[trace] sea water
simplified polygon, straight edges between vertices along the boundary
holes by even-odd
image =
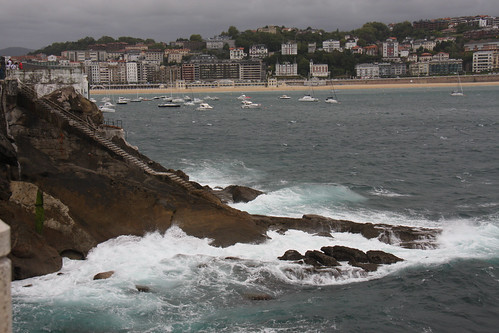
[[[442,332],[496,332],[499,326],[499,87],[468,87],[464,97],[452,97],[446,88],[338,90],[339,105],[323,103],[328,91],[316,91],[317,103],[297,102],[304,92],[287,92],[291,100],[277,99],[282,92],[246,93],[253,102],[262,104],[261,109],[241,109],[237,93],[210,94],[219,101],[208,101],[214,108],[204,112],[188,106],[172,109],[157,107],[157,100],[117,105],[115,113],[105,114],[106,118],[122,121],[128,141],[146,155],[167,167],[184,170],[193,181],[216,188],[234,184],[249,186],[265,192],[252,202],[233,204],[235,208],[251,213],[295,217],[312,214],[355,221],[438,228],[443,230],[436,249],[406,249],[349,233],[334,233],[333,238],[317,236],[294,230],[284,233],[268,232],[269,240],[262,244],[238,244],[225,248],[211,247],[210,240],[191,237],[175,226],[163,234],[152,233],[142,237],[122,236],[99,245],[91,251],[85,261],[65,260],[60,273],[13,282],[14,332]],[[327,270],[312,275],[305,267],[276,259],[290,248],[303,252],[333,245],[351,246],[363,250],[384,250],[405,260],[368,274],[345,264],[341,277]],[[96,273],[113,269],[116,273],[108,280],[91,280]],[[149,287],[150,292],[137,292],[137,285]],[[254,300],[254,295],[265,295],[268,300]]]

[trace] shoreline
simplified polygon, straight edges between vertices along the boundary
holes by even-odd
[[[275,92],[298,91],[305,91],[310,89],[317,90],[331,90],[331,85],[323,86],[286,86],[272,87],[250,86],[223,87],[211,88],[170,89],[166,88],[161,89],[157,88],[119,89],[108,89],[90,90],[90,95],[102,95],[111,94],[115,95],[124,94],[156,94],[185,93],[225,93],[236,92],[240,93],[249,92]],[[426,82],[422,83],[418,82],[406,83],[358,83],[346,84],[343,82],[338,82],[333,85],[335,90],[371,89],[384,89],[407,88],[457,87],[457,82],[448,82],[432,83]],[[485,81],[483,82],[461,82],[462,87],[485,86],[499,86],[499,81]]]

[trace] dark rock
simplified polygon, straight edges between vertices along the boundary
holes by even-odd
[[[221,190],[214,190],[213,193],[223,201],[221,202],[229,202],[231,201],[235,203],[242,202],[248,202],[253,200],[264,192],[257,190],[248,187],[236,185],[231,185]]]
[[[357,267],[364,269],[364,271],[369,272],[373,272],[377,270],[378,266],[377,264],[371,263],[360,263],[355,261],[351,261],[348,263],[352,266]]]
[[[335,258],[336,260],[341,261],[350,261],[352,260],[358,262],[362,262],[367,263],[368,261],[367,255],[363,251],[353,248],[342,246],[327,246],[320,248],[324,253]]]
[[[316,261],[322,265],[325,266],[331,267],[336,266],[340,266],[340,265],[336,259],[332,257],[327,255],[320,251],[314,250],[310,251],[310,250],[305,253],[305,258],[310,258]]]
[[[370,263],[379,264],[392,264],[400,261],[404,260],[392,254],[382,251],[374,250],[370,250],[372,251],[367,251],[367,256]]]
[[[293,250],[288,250],[280,257],[277,258],[280,260],[290,260],[294,261],[303,259],[305,257],[298,252],[299,251]]]
[[[114,271],[105,271],[107,272],[103,272],[96,274],[93,278],[93,280],[107,279],[111,277],[114,273]]]
[[[137,291],[142,292],[151,292],[150,287],[143,285],[135,285],[135,286],[137,290]]]
[[[260,301],[273,300],[274,298],[272,295],[264,293],[245,293],[247,294],[243,294],[244,298],[251,300]]]

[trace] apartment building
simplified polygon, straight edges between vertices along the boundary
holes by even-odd
[[[394,37],[390,37],[392,38],[388,38],[385,42],[382,43],[383,50],[382,48],[382,54],[383,58],[395,58],[399,57],[399,44],[396,38]]]
[[[472,72],[479,73],[485,71],[491,71],[495,69],[498,69],[497,64],[497,56],[499,52],[490,50],[491,51],[478,51],[473,53]],[[496,62],[496,64],[493,63]]]
[[[263,62],[259,59],[255,59],[251,60],[239,61],[239,79],[242,80],[260,81],[264,81],[266,74]]]
[[[323,41],[323,48],[325,52],[327,52],[331,53],[335,50],[341,51],[341,48],[340,41],[336,40],[328,39],[330,40]]]
[[[296,62],[292,64],[288,62],[281,64],[277,62],[276,64],[275,71],[275,75],[279,77],[284,76],[297,76],[298,74],[298,66]]]
[[[262,59],[268,56],[268,49],[265,45],[261,44],[255,44],[257,45],[252,45],[249,50],[249,54],[250,58],[258,58]]]
[[[297,43],[284,43],[282,44],[281,45],[281,54],[284,55],[297,55],[298,49],[297,51],[298,46]]]
[[[230,59],[233,60],[240,60],[244,59],[247,55],[244,51],[244,49],[243,47],[240,47],[236,48],[231,48],[229,49],[230,55]]]
[[[380,73],[379,72],[379,66],[376,64],[362,63],[364,64],[359,64],[355,66],[356,74],[357,77],[363,79],[378,78]]]

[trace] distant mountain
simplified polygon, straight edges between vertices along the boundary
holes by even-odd
[[[0,49],[0,56],[20,56],[25,55],[30,52],[34,51],[33,49],[29,49],[20,47],[7,47],[9,48]]]

